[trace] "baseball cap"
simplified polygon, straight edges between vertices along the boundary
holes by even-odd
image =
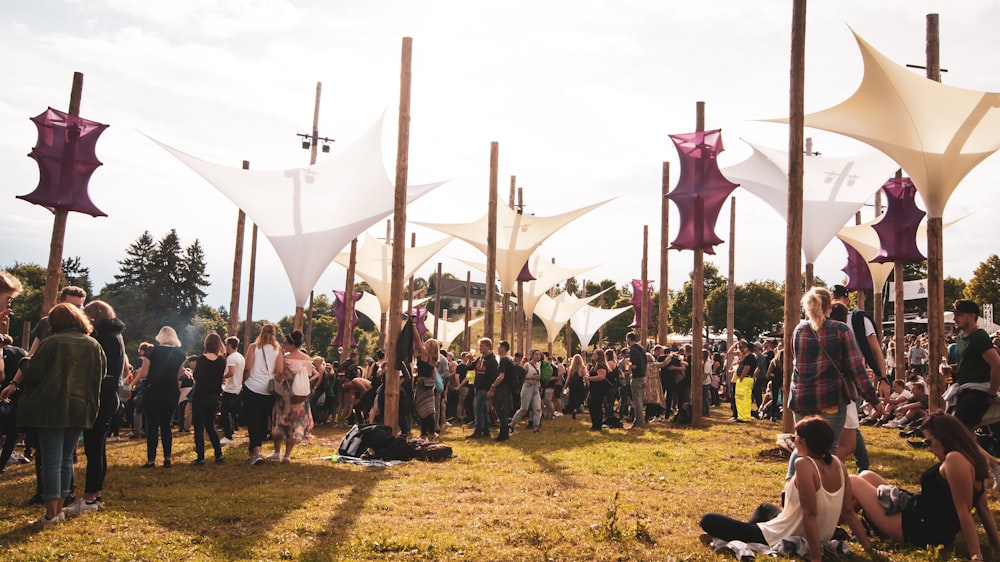
[[[839,298],[848,297],[849,293],[848,289],[844,286],[839,284],[835,284],[831,289],[833,296]]]
[[[953,306],[952,312],[957,313],[969,313],[978,316],[979,312],[978,306],[973,301],[967,300],[956,300]]]

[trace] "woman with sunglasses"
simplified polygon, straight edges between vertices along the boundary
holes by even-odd
[[[913,494],[892,486],[881,476],[869,470],[851,478],[856,498],[866,517],[880,533],[899,543],[916,546],[939,545],[950,546],[957,534],[961,532],[972,560],[984,560],[975,523],[970,512],[975,508],[993,548],[1000,549],[1000,541],[995,520],[989,508],[985,482],[990,475],[988,462],[970,431],[956,418],[948,414],[934,413],[921,426],[927,447],[939,460],[920,477],[920,492]]]

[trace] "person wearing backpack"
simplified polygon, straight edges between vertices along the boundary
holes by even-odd
[[[541,400],[540,389],[541,381],[542,351],[534,349],[529,352],[529,360],[522,366],[515,367],[525,371],[524,378],[520,393],[520,407],[510,420],[510,425],[513,426],[530,412],[534,432],[540,431],[541,414]]]

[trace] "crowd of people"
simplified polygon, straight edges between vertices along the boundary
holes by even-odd
[[[174,433],[193,433],[194,466],[206,465],[206,433],[216,463],[223,463],[240,427],[247,429],[247,463],[291,462],[294,446],[309,439],[315,424],[385,423],[385,376],[391,371],[399,376],[398,426],[403,436],[438,441],[444,431],[461,424],[472,430],[466,439],[508,441],[523,421],[531,432],[541,432],[546,419],[589,414],[591,430],[644,426],[655,421],[690,422],[692,396],[706,413],[728,401],[734,423],[793,416],[796,434],[780,506],[761,504],[747,523],[720,514],[708,513],[700,523],[710,538],[771,544],[793,535],[801,538],[815,560],[823,542],[844,534],[837,524],[846,523],[863,547],[870,548],[870,533],[910,545],[949,544],[961,533],[974,560],[982,557],[972,511],[976,511],[991,544],[1000,549],[996,525],[986,503],[987,479],[1000,483],[1000,462],[979,444],[973,432],[1000,412],[997,394],[1000,389],[1000,342],[977,327],[978,307],[968,300],[954,304],[956,334],[941,369],[952,383],[944,397],[950,413],[932,412],[928,391],[926,338],[907,335],[906,373],[896,373],[894,340],[879,340],[871,320],[861,311],[849,308],[849,292],[839,284],[832,289],[812,287],[801,300],[806,319],[794,329],[788,397],[784,395],[784,351],[780,342],[739,340],[727,349],[711,346],[695,359],[690,346],[645,346],[630,332],[623,348],[605,347],[564,359],[538,349],[512,351],[510,342],[479,338],[476,350],[452,354],[438,340],[415,337],[413,360],[390,371],[381,349],[361,362],[356,349],[339,350],[340,362],[306,354],[302,333],[296,330],[279,340],[276,327],[267,323],[242,355],[239,338],[207,334],[198,355],[186,356],[176,330],[164,325],[152,342],[139,344],[139,365],[131,366],[121,337],[125,326],[109,304],[96,299],[86,304],[86,293],[76,287],[64,287],[58,302],[36,328],[27,352],[5,338],[1,398],[4,410],[0,470],[14,457],[14,444],[24,435],[25,457],[35,459],[38,503],[46,510],[36,523],[47,525],[104,507],[101,493],[107,473],[106,442],[119,440],[121,427],[146,443],[148,468],[172,466]],[[940,461],[919,478],[920,492],[910,493],[871,471],[861,425],[903,430],[903,435],[924,437],[910,444],[930,450]],[[73,461],[81,437],[87,465],[83,497],[74,498]],[[21,289],[19,280],[0,271],[0,298],[8,299],[4,317]],[[704,364],[704,379],[691,380],[694,361]],[[848,475],[846,460],[853,456],[859,474]],[[264,455],[265,441],[274,445],[270,455]]]

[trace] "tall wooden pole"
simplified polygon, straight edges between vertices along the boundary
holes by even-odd
[[[317,82],[314,109],[312,132],[312,136],[310,146],[310,165],[316,164],[317,151],[318,125],[321,95],[321,82]],[[295,313],[293,325],[293,330],[303,330],[305,311],[303,307],[296,303]]]
[[[881,343],[884,334],[882,324],[884,316],[884,301],[883,299],[884,285],[882,286],[875,286],[873,292],[873,318],[878,339]],[[882,192],[881,189],[875,193],[874,218],[878,218],[881,213],[882,201]],[[888,376],[887,372],[884,376]]]
[[[258,228],[256,224],[253,224],[251,238],[250,261],[248,275],[248,285],[246,313],[244,331],[244,351],[249,344],[253,335],[252,327],[253,319],[253,306],[255,287],[255,275],[257,250]]]
[[[386,345],[386,366],[383,423],[390,426],[398,434],[399,388],[398,364],[401,358],[397,356],[397,344],[399,337],[403,298],[403,276],[405,265],[406,191],[408,171],[408,150],[410,115],[410,102],[412,38],[404,37],[402,43],[396,170],[394,200],[392,264],[390,295],[390,307],[387,324]]]
[[[53,228],[50,241],[50,250],[48,264],[46,272],[46,281],[43,293],[41,316],[45,316],[55,304],[62,274],[61,265],[63,253],[66,228],[69,211],[64,209],[54,209],[54,217]],[[74,72],[68,113],[72,117],[79,117],[83,83],[83,74],[79,72]],[[68,161],[73,156],[69,153],[73,146],[67,143],[63,158]],[[62,177],[61,182],[68,182],[70,177]],[[64,161],[64,165],[69,163]]]
[[[865,290],[860,290],[856,292],[856,308],[857,308],[863,311],[865,308]],[[860,210],[855,215],[856,226],[862,224],[862,219]],[[878,329],[876,326],[876,332],[878,335]]]
[[[309,296],[308,307],[306,311],[304,327],[304,339],[308,353],[312,353],[314,348],[312,344],[312,335],[314,303],[314,292],[312,289]]]
[[[642,298],[641,303],[643,310],[641,321],[639,323],[639,336],[643,346],[646,346],[648,335],[648,323],[646,319],[647,315],[652,311],[646,311],[648,288],[648,263],[649,241],[649,226],[644,224],[643,229],[642,258],[641,263]]]
[[[944,328],[944,289],[943,266],[943,225],[941,216],[928,216],[927,228],[928,246],[928,314],[929,360],[928,373],[930,409],[934,411],[944,410],[943,394],[945,385],[940,369],[941,358],[946,354]],[[927,78],[940,83],[939,37],[939,21],[938,14],[926,14],[926,38]]]
[[[670,162],[663,162],[661,174],[661,217],[660,240],[661,249],[660,254],[660,276],[658,306],[657,330],[658,342],[662,344],[667,344],[667,337],[670,332],[669,325],[670,314],[669,279],[668,241],[669,237],[669,200],[667,196],[669,191],[670,175]]]
[[[727,351],[732,345],[734,340],[735,322],[735,244],[736,222],[736,199],[734,195],[730,200],[730,222],[728,262],[727,295],[726,327],[727,331]],[[729,361],[729,357],[727,354],[727,368]]]
[[[692,283],[692,354],[690,358],[691,366],[690,393],[690,400],[692,416],[692,425],[696,427],[700,426],[703,420],[702,403],[702,382],[704,378],[704,362],[702,358],[704,321],[704,251],[701,247],[694,249],[694,279]],[[696,103],[696,132],[704,131],[705,104],[702,100]]]
[[[494,335],[494,321],[496,310],[496,281],[497,239],[498,171],[499,145],[494,140],[491,144],[490,157],[490,170],[488,208],[487,243],[487,256],[485,302],[486,306],[485,316],[483,324],[484,337],[492,339]]]
[[[246,214],[243,210],[239,209],[238,214],[235,241],[234,262],[232,280],[231,297],[229,309],[229,321],[227,331],[227,336],[237,336],[239,317],[239,306],[241,286],[241,280],[244,246]],[[249,170],[249,161],[245,160],[242,163],[242,169]]]
[[[469,351],[473,349],[471,342],[471,328],[470,324],[471,320],[471,271],[467,271],[466,292],[464,326],[463,337],[465,350]]]
[[[501,339],[506,341],[509,337],[514,345],[518,343],[516,335],[515,321],[513,317],[516,313],[516,309],[512,305],[510,292],[504,292],[502,299],[501,332]],[[516,180],[516,176],[512,175],[510,180],[508,206],[512,209],[516,209],[515,204]],[[514,351],[518,350],[515,347]]]
[[[358,240],[356,238],[351,241],[350,248],[349,261],[346,274],[345,287],[345,326],[338,326],[338,330],[347,330],[343,332],[345,336],[341,338],[343,345],[349,347],[352,339],[354,330],[353,321],[355,314],[354,286],[355,282]]]
[[[783,431],[790,434],[794,426],[793,417],[787,409],[787,403],[794,364],[793,333],[800,320],[802,269],[802,231],[804,159],[803,148],[806,15],[806,0],[793,0],[790,67],[789,128],[789,180],[786,229],[786,267],[783,336],[783,358],[785,414],[782,419]]]
[[[408,279],[407,286],[408,284],[408,305],[406,310],[406,314],[411,314],[414,307],[414,294],[415,290],[414,281],[414,277],[412,274]],[[411,235],[411,248],[416,247],[416,234],[414,231]]]
[[[442,309],[441,304],[442,292],[441,288],[442,272],[442,263],[438,261],[436,275],[436,286],[435,303],[433,327],[434,339],[440,339],[439,328],[439,319]]]
[[[386,322],[388,311],[383,310],[380,315],[379,332],[379,337],[378,344],[379,348],[384,350],[385,346]],[[391,245],[392,241],[392,220],[387,218],[386,225],[386,234],[385,241],[386,245]]]
[[[905,380],[905,362],[907,351],[905,347],[905,310],[903,276],[903,263],[898,261],[894,263],[893,275],[894,279],[894,338],[896,343],[895,362],[895,379],[901,379]]]

